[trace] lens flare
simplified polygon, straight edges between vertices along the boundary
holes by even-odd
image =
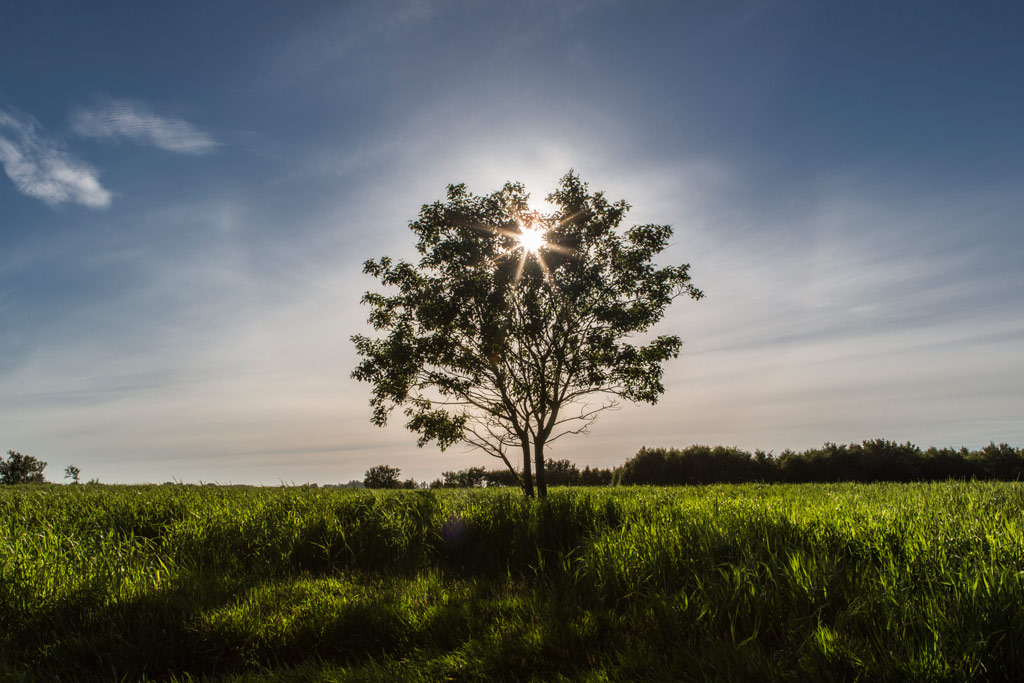
[[[542,230],[524,227],[517,236],[520,245],[526,252],[536,254],[547,244]]]

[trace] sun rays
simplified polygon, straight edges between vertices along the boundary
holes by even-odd
[[[470,224],[473,229],[493,236],[503,241],[497,255],[499,259],[518,256],[513,284],[518,286],[529,261],[534,260],[548,282],[553,283],[553,275],[550,267],[545,258],[546,254],[558,254],[562,257],[575,258],[579,257],[575,250],[558,243],[560,239],[551,237],[558,234],[561,226],[573,218],[553,215],[546,215],[534,210],[519,213],[518,217],[501,226],[480,224]]]
[[[538,255],[541,249],[547,246],[547,242],[545,236],[546,231],[538,227],[530,226],[528,227],[523,227],[517,237],[520,247],[526,252],[534,255]]]
[[[518,231],[512,235],[517,241],[520,254],[513,284],[518,285],[529,257],[533,257],[544,274],[545,279],[551,282],[551,273],[543,257],[543,251],[557,247],[547,240],[548,229],[545,224],[546,222],[538,213],[534,212],[525,219],[518,222]]]
[[[519,284],[527,263],[530,258],[534,259],[548,282],[554,284],[551,270],[545,259],[545,252],[554,252],[571,257],[577,256],[573,251],[551,240],[550,236],[565,219],[554,221],[553,217],[543,215],[538,212],[533,211],[519,219],[516,224],[517,230],[513,231],[498,231],[516,241],[515,251],[520,252],[514,280],[515,285]],[[551,225],[555,222],[554,229]]]

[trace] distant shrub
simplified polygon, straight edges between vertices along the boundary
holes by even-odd
[[[370,489],[392,489],[400,487],[400,469],[386,465],[378,465],[367,470],[364,477],[364,487]]]
[[[517,487],[521,485],[518,475],[507,468],[491,470],[485,471],[484,480],[486,487]]]
[[[0,461],[0,484],[45,483],[43,472],[47,463],[31,456],[14,451],[8,451],[8,458]]]
[[[612,469],[602,468],[593,468],[586,466],[583,470],[579,470],[577,465],[568,460],[548,460],[545,465],[546,484],[554,486],[607,486],[613,484],[614,474]],[[489,487],[520,486],[518,476],[506,468],[486,471],[484,475],[485,484]]]
[[[478,488],[483,486],[487,473],[483,467],[475,467],[453,472],[449,471],[442,473],[443,480],[442,487],[447,488]]]

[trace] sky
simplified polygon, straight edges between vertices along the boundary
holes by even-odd
[[[360,268],[367,258],[415,256],[409,222],[453,182],[485,194],[517,179],[540,201],[571,168],[595,189],[633,205],[626,224],[671,224],[675,234],[660,263],[687,263],[704,300],[678,299],[655,331],[683,338],[682,355],[666,364],[666,393],[658,405],[627,405],[600,418],[589,434],[552,443],[547,455],[593,466],[617,466],[643,446],[729,445],[778,452],[874,438],[975,449],[992,441],[1024,446],[1024,164],[1024,5],[1012,2],[553,1],[421,0],[280,3],[266,2],[82,3],[14,0],[0,4],[0,447],[48,461],[47,478],[58,481],[69,463],[103,482],[333,483],[359,479],[370,465],[391,464],[419,481],[469,466],[500,467],[492,457],[460,449],[419,448],[398,419],[382,430],[370,424],[370,388],[349,378],[358,360],[349,336],[368,331],[361,293],[377,286]]]

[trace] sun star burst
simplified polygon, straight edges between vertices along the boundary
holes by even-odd
[[[530,227],[523,227],[517,236],[520,246],[528,253],[536,254],[547,244],[543,230]]]

